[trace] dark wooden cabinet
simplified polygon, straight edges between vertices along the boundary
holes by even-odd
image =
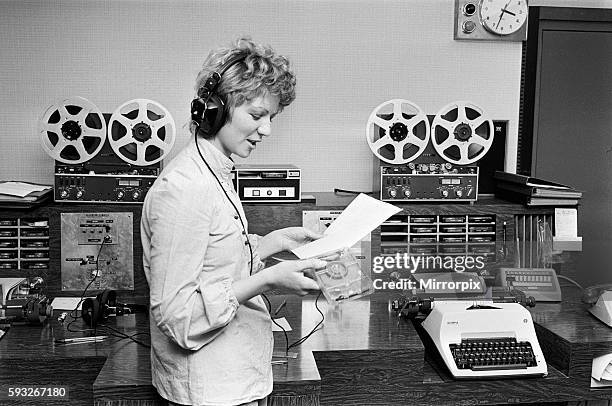
[[[530,7],[529,32],[524,59],[523,115],[519,145],[518,170],[537,177],[568,184],[584,192],[579,209],[578,232],[583,238],[583,254],[577,267],[576,278],[585,285],[612,281],[611,265],[612,261],[612,9],[559,8],[553,7]]]

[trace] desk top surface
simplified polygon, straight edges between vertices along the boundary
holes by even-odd
[[[458,398],[483,403],[516,401],[535,402],[546,400],[577,400],[587,397],[612,397],[612,390],[594,392],[585,386],[584,380],[575,380],[552,366],[548,378],[477,381],[450,381],[424,361],[424,348],[412,324],[389,311],[389,300],[399,296],[393,292],[377,292],[371,296],[331,307],[321,298],[317,304],[325,316],[324,328],[318,330],[300,346],[290,350],[299,353],[296,359],[289,358],[288,364],[274,365],[275,390],[306,388],[321,387],[321,403],[345,402],[358,404],[365,391],[373,391],[369,396],[370,404],[421,402],[426,399],[429,404],[453,404]],[[26,363],[28,359],[44,360],[100,357],[107,358],[94,383],[94,397],[109,398],[131,392],[147,396],[153,392],[150,382],[149,349],[124,338],[112,337],[100,343],[67,345],[55,343],[55,339],[92,335],[92,331],[70,332],[54,318],[42,326],[15,325],[0,342],[0,359],[11,359]],[[536,323],[550,331],[554,331],[558,339],[572,345],[601,344],[612,350],[612,330],[591,316],[572,292],[565,288],[568,298],[562,303],[538,304],[532,311]],[[273,310],[286,298],[287,304],[277,316],[286,317],[293,329],[288,334],[288,342],[292,343],[309,333],[321,319],[314,297],[271,296]],[[145,313],[118,317],[108,322],[110,327],[147,343],[148,319]],[[275,332],[275,351],[283,352],[286,346],[283,332]],[[113,331],[100,327],[95,333],[109,335]],[[81,330],[83,326],[80,320],[72,324],[71,329]],[[62,371],[67,378],[71,371]],[[354,389],[358,383],[361,389]]]

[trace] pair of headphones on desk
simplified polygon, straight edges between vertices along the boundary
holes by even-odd
[[[131,309],[122,304],[118,304],[116,301],[116,291],[107,289],[100,293],[94,298],[87,298],[83,300],[81,312],[81,316],[88,327],[95,328],[98,324],[107,320],[110,316],[119,315],[127,313],[131,313]]]
[[[245,60],[247,55],[244,53],[238,53],[230,58],[220,67],[218,71],[213,72],[205,81],[198,91],[198,97],[194,99],[191,104],[191,119],[196,124],[197,132],[201,132],[205,135],[211,135],[216,134],[226,121],[228,113],[225,100],[215,92],[224,73],[232,66]]]

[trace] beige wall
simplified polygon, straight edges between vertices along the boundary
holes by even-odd
[[[372,156],[365,139],[365,124],[371,111],[383,101],[395,98],[410,99],[430,115],[451,101],[466,100],[483,107],[492,119],[509,119],[506,169],[515,169],[521,54],[521,43],[453,41],[453,0],[372,0],[146,1],[142,0],[72,1],[0,0],[0,91],[0,178],[50,183],[53,179],[53,159],[42,150],[38,136],[38,121],[48,106],[63,98],[76,95],[89,99],[103,111],[110,113],[127,100],[138,98],[152,99],[164,105],[174,117],[178,130],[176,146],[169,156],[173,156],[187,140],[187,124],[194,79],[201,63],[211,47],[228,42],[241,34],[248,34],[257,41],[268,43],[292,59],[299,83],[297,101],[275,120],[272,137],[261,144],[248,163],[291,163],[303,168],[303,191],[330,191],[335,187],[360,190],[371,190]],[[611,1],[597,1],[589,6],[610,6]]]

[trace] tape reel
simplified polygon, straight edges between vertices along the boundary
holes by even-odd
[[[327,276],[328,276],[332,279],[341,279],[346,277],[349,271],[346,265],[339,261],[334,261],[329,263],[326,269]]]
[[[423,153],[430,139],[430,126],[426,115],[420,107],[410,101],[402,99],[394,99],[382,103],[372,111],[368,120],[366,130],[366,137],[371,151],[382,161],[393,164],[403,164],[411,161]]]
[[[435,117],[432,124],[432,143],[437,153],[447,161],[455,164],[462,165],[472,164],[482,158],[489,150],[493,143],[493,122],[486,118],[483,109],[469,102],[458,101],[450,103],[442,108]]]
[[[97,154],[102,149],[106,136],[106,124],[100,109],[88,100],[82,97],[72,97],[61,101],[49,107],[41,117],[38,125],[41,144],[46,153],[56,160],[65,163],[77,164],[87,161]]]
[[[162,160],[170,151],[174,145],[176,130],[174,121],[167,109],[157,102],[145,99],[133,99],[122,104],[112,114],[107,127],[103,114],[95,104],[83,97],[74,96],[60,101],[48,107],[39,120],[38,128],[42,147],[48,155],[57,161],[67,164],[78,164],[88,161],[97,155],[103,147],[108,135],[109,144],[117,156],[122,160],[133,165],[142,166],[154,164]]]
[[[369,117],[366,128],[366,137],[371,151],[382,161],[392,164],[407,164],[423,154],[430,140],[437,154],[446,161],[458,165],[466,165],[474,163],[486,155],[493,143],[493,122],[486,117],[483,109],[470,102],[462,101],[452,102],[440,109],[430,126],[427,116],[422,109],[412,102],[402,99],[392,99],[381,104],[373,110]]]
[[[175,140],[175,124],[168,110],[157,102],[145,99],[135,99],[126,102],[117,108],[113,113],[109,122],[109,143],[116,154],[123,160],[132,164],[140,166],[150,165],[161,161],[172,148]]]

